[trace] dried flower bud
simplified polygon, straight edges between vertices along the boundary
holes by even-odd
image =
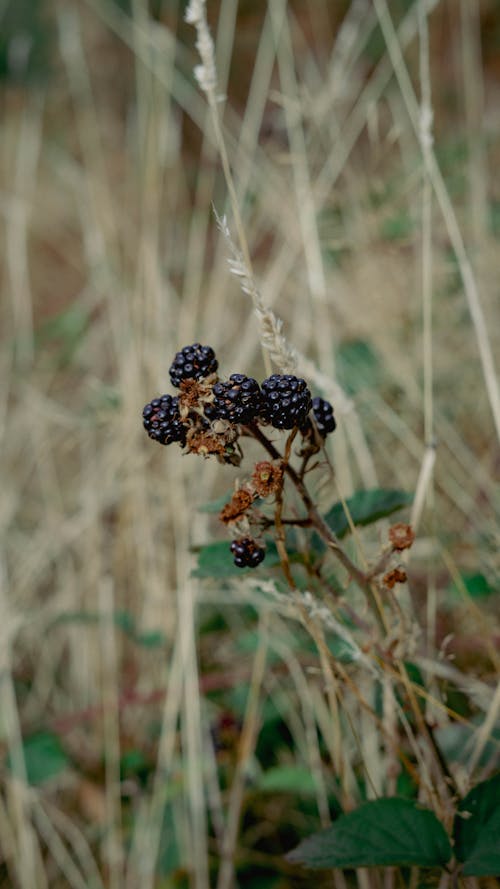
[[[389,529],[389,538],[394,550],[402,551],[408,548],[413,544],[415,537],[414,532],[410,525],[403,523],[397,523]]]
[[[243,487],[234,493],[230,502],[225,505],[219,514],[220,520],[226,524],[239,520],[251,506],[253,501],[253,494]]]
[[[188,452],[197,454],[206,458],[214,454],[220,462],[239,465],[241,461],[241,453],[237,445],[237,441],[238,435],[234,428],[225,431],[219,434],[204,426],[200,427],[195,426],[189,430],[187,434],[186,443]]]
[[[284,470],[280,462],[260,461],[255,465],[252,477],[252,484],[257,495],[263,498],[267,497],[276,492],[282,487]]]
[[[203,411],[204,407],[213,403],[213,387],[218,378],[215,372],[206,377],[199,379],[190,379],[182,380],[180,384],[179,407],[182,418],[188,417],[191,411],[195,410]]]
[[[405,570],[401,568],[396,567],[384,575],[383,579],[383,583],[390,589],[394,587],[396,583],[404,583],[407,579],[407,575]]]

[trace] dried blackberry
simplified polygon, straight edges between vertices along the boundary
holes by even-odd
[[[230,549],[234,557],[234,564],[238,567],[248,567],[255,568],[262,562],[265,556],[265,550],[256,543],[252,538],[247,537],[232,541]]]
[[[143,424],[150,438],[164,445],[177,442],[183,447],[186,443],[186,425],[181,421],[177,397],[166,394],[154,399],[144,407],[142,414],[143,418]]]
[[[227,382],[217,382],[213,387],[214,402],[205,407],[205,415],[210,419],[223,419],[235,424],[246,424],[252,421],[259,415],[262,405],[262,397],[259,385],[255,379],[241,374],[232,374]]]
[[[169,370],[172,385],[178,388],[183,380],[190,379],[200,379],[216,372],[218,367],[218,363],[213,349],[209,346],[203,346],[199,342],[185,347],[176,354]]]
[[[291,429],[295,427],[299,427],[304,423],[311,408],[311,393],[304,380],[289,374],[274,374],[262,383],[263,406],[261,412],[261,417],[275,427],[281,429]]]

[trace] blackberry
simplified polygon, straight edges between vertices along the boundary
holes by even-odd
[[[210,346],[203,346],[199,343],[195,343],[191,345],[186,346],[176,354],[169,370],[171,382],[174,386],[178,388],[183,380],[190,379],[198,379],[206,377],[216,372],[218,365],[214,351]]]
[[[223,419],[235,424],[246,424],[255,419],[260,413],[262,402],[262,397],[259,385],[255,379],[241,374],[232,374],[227,382],[218,382],[213,386],[214,402],[205,407],[205,415],[210,419]]]
[[[289,374],[274,374],[262,383],[263,407],[260,415],[278,429],[291,429],[304,423],[311,407],[311,393],[304,380]]]
[[[312,409],[318,433],[324,438],[328,434],[332,432],[336,429],[336,421],[335,419],[332,405],[326,400],[316,396],[312,401]]]
[[[162,444],[167,445],[178,441],[181,446],[185,446],[187,430],[180,417],[178,402],[178,398],[165,393],[159,398],[154,399],[143,408],[143,424],[150,438]]]
[[[261,547],[252,538],[246,537],[232,541],[230,549],[234,556],[234,564],[238,567],[250,567],[255,568],[263,561],[265,554],[265,550]]]

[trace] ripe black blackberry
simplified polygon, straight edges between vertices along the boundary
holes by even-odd
[[[312,409],[318,433],[324,438],[328,434],[332,432],[336,429],[336,421],[335,419],[332,405],[326,400],[316,396],[312,401]]]
[[[311,407],[311,394],[304,379],[288,374],[274,374],[262,383],[263,406],[261,412],[261,416],[276,428],[283,429],[291,429],[304,423]]]
[[[150,438],[164,445],[178,442],[183,447],[186,443],[187,428],[185,424],[181,421],[177,397],[166,394],[154,399],[143,408],[143,424]]]
[[[265,556],[265,550],[256,543],[252,538],[247,537],[238,539],[233,541],[230,548],[234,558],[234,564],[238,567],[248,567],[255,568],[262,562]]]
[[[260,413],[262,404],[262,397],[259,385],[255,379],[241,374],[232,374],[227,382],[218,382],[213,386],[214,402],[205,407],[205,415],[210,419],[223,419],[235,424],[247,424],[256,418]]]
[[[190,379],[200,379],[208,376],[217,371],[218,363],[213,349],[209,346],[204,346],[199,343],[183,347],[175,356],[169,370],[171,382],[174,386],[178,388],[183,380]]]

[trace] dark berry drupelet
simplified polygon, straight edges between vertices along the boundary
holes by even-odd
[[[183,447],[186,443],[186,425],[181,421],[178,404],[178,398],[167,394],[153,400],[143,408],[143,424],[150,438],[166,445],[177,442]]]
[[[252,538],[247,537],[232,541],[230,549],[234,557],[234,564],[238,567],[250,567],[255,568],[262,562],[265,556],[265,550],[256,543]]]
[[[336,428],[336,422],[332,405],[328,401],[323,399],[320,397],[315,397],[312,401],[312,409],[318,433],[324,438],[328,434],[333,432]]]
[[[291,429],[304,423],[311,408],[311,393],[305,381],[292,375],[273,374],[262,383],[263,406],[261,412],[261,416],[276,428],[285,429]]]
[[[223,419],[235,424],[246,424],[255,419],[260,413],[262,405],[262,397],[259,385],[255,379],[241,374],[232,374],[227,382],[217,382],[213,388],[214,399],[213,403],[205,407],[205,415],[210,419]]]
[[[190,379],[200,379],[208,376],[216,371],[218,367],[218,363],[213,349],[209,346],[203,346],[199,342],[185,347],[176,354],[169,370],[171,382],[174,386],[178,388],[183,380]]]

